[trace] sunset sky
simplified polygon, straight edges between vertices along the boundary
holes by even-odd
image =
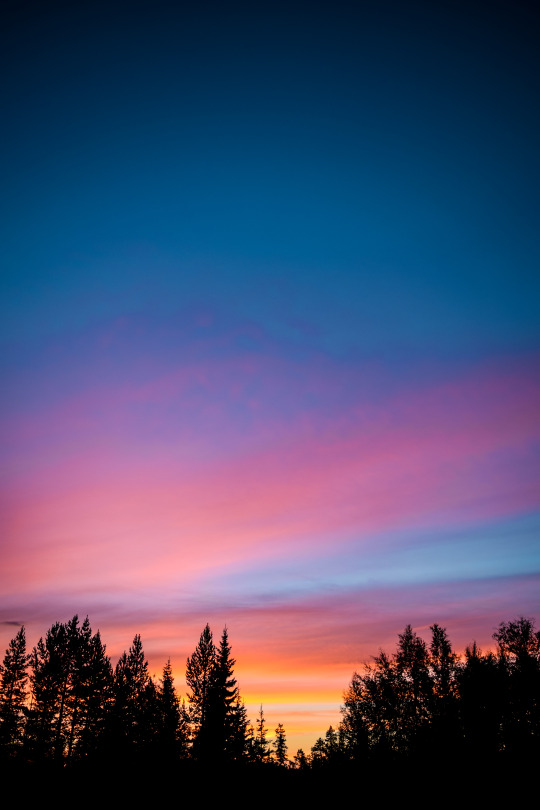
[[[474,639],[485,649],[499,622],[523,615],[540,619],[540,105],[539,6],[522,0],[482,2],[192,2],[10,1],[0,13],[1,104],[1,455],[0,656],[22,623],[31,647],[53,622],[88,614],[93,631],[99,628],[114,663],[138,632],[156,676],[170,656],[179,692],[185,694],[184,667],[207,621],[218,639],[226,623],[236,660],[236,674],[252,720],[262,702],[270,731],[283,721],[292,754],[338,722],[340,700],[354,670],[382,647],[390,651],[407,622],[427,639],[431,623],[444,625],[458,650]]]

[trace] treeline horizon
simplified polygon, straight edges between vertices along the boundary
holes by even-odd
[[[236,678],[227,627],[216,644],[208,623],[186,665],[187,699],[181,700],[175,688],[170,659],[164,666],[160,680],[150,676],[140,637],[137,633],[129,650],[121,655],[114,669],[99,632],[92,633],[88,617],[80,624],[77,614],[68,623],[55,623],[28,653],[24,625],[10,642],[0,668],[0,760],[1,764],[77,766],[103,762],[156,764],[182,767],[214,765],[320,774],[384,763],[438,758],[493,763],[502,757],[529,760],[540,755],[540,634],[533,619],[522,617],[501,623],[492,636],[497,648],[483,653],[474,641],[460,657],[453,648],[444,627],[432,624],[429,644],[407,624],[392,655],[381,650],[361,672],[354,672],[343,694],[340,723],[317,740],[309,752],[289,753],[285,726],[279,722],[270,741],[262,704],[254,726],[249,721]]]

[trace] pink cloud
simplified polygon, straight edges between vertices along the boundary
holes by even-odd
[[[183,580],[209,568],[234,567],[235,562],[265,558],[327,544],[329,535],[342,540],[352,533],[358,538],[397,526],[437,526],[492,518],[538,507],[538,471],[531,468],[531,448],[539,439],[540,386],[526,375],[517,373],[476,375],[416,392],[410,390],[376,407],[354,402],[346,412],[317,418],[301,412],[253,447],[242,443],[241,434],[235,453],[212,455],[213,435],[195,435],[189,445],[181,413],[165,425],[169,443],[155,442],[146,434],[96,435],[88,430],[82,448],[73,437],[72,405],[63,406],[46,421],[54,427],[54,446],[39,448],[42,455],[17,472],[6,487],[4,506],[5,560],[13,587],[35,588],[41,583],[61,583],[68,577],[83,582],[158,582],[180,573]],[[208,371],[199,374],[179,372],[131,391],[112,391],[100,398],[103,412],[113,411],[113,424],[120,420],[123,405],[138,397],[164,399],[208,377]],[[32,565],[20,551],[32,552]],[[83,411],[93,409],[86,400]]]

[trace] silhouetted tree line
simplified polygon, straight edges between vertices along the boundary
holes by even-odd
[[[493,636],[497,650],[484,653],[473,642],[461,659],[452,648],[445,629],[433,624],[429,645],[408,626],[398,638],[397,650],[391,656],[381,651],[361,673],[355,672],[344,696],[341,723],[316,741],[308,755],[301,750],[289,761],[285,729],[279,723],[272,745],[268,741],[262,705],[255,726],[250,726],[234,673],[234,663],[226,627],[216,647],[208,624],[186,665],[187,701],[180,702],[175,689],[169,660],[158,683],[150,676],[139,634],[113,669],[99,632],[93,634],[87,617],[81,625],[77,616],[67,623],[56,623],[27,655],[24,627],[19,630],[7,649],[0,671],[0,749],[3,762],[113,762],[239,764],[253,768],[288,770],[310,774],[364,767],[368,763],[411,760],[417,757],[460,757],[494,761],[498,756],[536,757],[540,754],[540,632],[535,631],[533,620],[524,618],[502,623]]]
[[[254,729],[249,723],[234,673],[235,660],[232,656],[226,627],[216,647],[209,625],[204,628],[197,646],[186,665],[187,703],[179,700],[174,685],[170,660],[165,665],[161,679],[156,683],[149,673],[140,637],[136,635],[129,650],[122,654],[114,670],[98,632],[93,634],[87,617],[80,625],[78,615],[68,622],[54,624],[29,655],[26,651],[25,628],[21,628],[9,646],[0,669],[0,749],[2,760],[14,759],[36,762],[56,761],[65,764],[93,758],[119,762],[135,761],[173,762],[187,759],[202,762],[286,763],[285,732],[280,724],[275,755],[267,740],[262,706]]]
[[[482,653],[475,643],[466,648],[463,660],[453,650],[445,629],[436,624],[431,627],[431,641],[429,645],[408,626],[399,636],[396,652],[390,655],[380,651],[362,673],[355,672],[344,696],[341,723],[337,729],[329,728],[324,738],[318,739],[307,758],[300,751],[297,757],[298,766],[322,767],[346,761],[428,760],[433,758],[469,762],[494,762],[500,755],[522,761],[540,755],[540,632],[535,632],[533,620],[521,617],[515,621],[503,622],[493,636],[497,651]]]

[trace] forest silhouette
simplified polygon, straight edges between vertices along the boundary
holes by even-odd
[[[532,619],[522,617],[501,623],[493,636],[495,651],[482,652],[474,642],[458,657],[444,628],[432,624],[429,644],[407,624],[392,655],[381,651],[352,678],[342,697],[341,722],[318,739],[308,753],[301,750],[289,756],[285,729],[280,722],[270,743],[262,705],[254,726],[249,721],[234,672],[235,663],[226,627],[216,645],[208,623],[186,665],[187,699],[179,699],[168,660],[158,681],[151,678],[139,634],[113,669],[99,632],[93,633],[88,618],[81,623],[76,615],[68,623],[55,623],[28,654],[23,626],[10,643],[1,666],[0,703],[0,763],[4,770],[17,769],[27,773],[81,775],[91,769],[117,773],[180,774],[192,779],[225,772],[240,774],[245,784],[286,784],[287,789],[307,791],[326,781],[343,784],[369,772],[372,786],[388,774],[404,774],[412,767],[430,770],[443,764],[471,773],[534,767],[540,753],[540,636]]]

